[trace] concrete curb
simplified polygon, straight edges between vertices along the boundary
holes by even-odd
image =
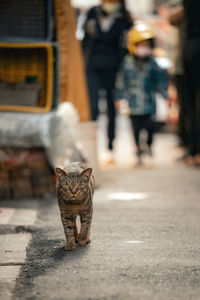
[[[31,233],[13,233],[13,231],[9,232],[6,227],[12,226],[10,227],[24,226],[30,226],[34,225],[37,215],[37,210],[24,209],[4,208],[0,208],[0,220],[1,232],[4,234],[0,234],[0,300],[11,300],[13,291],[15,287],[16,280],[20,272],[21,267],[25,261],[26,257],[26,250],[32,238]]]

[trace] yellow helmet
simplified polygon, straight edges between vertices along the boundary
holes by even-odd
[[[134,54],[135,52],[135,47],[137,43],[150,39],[154,39],[155,37],[154,33],[153,32],[149,26],[143,22],[139,21],[137,21],[133,27],[128,31],[127,38],[127,47],[130,54]]]

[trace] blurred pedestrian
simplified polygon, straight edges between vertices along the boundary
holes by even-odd
[[[129,102],[130,117],[133,130],[136,147],[136,154],[138,159],[138,163],[142,164],[141,156],[144,150],[140,140],[140,134],[143,128],[147,133],[147,150],[150,155],[152,155],[153,134],[154,132],[152,118],[156,110],[156,101],[155,97],[157,92],[162,94],[163,98],[168,100],[168,81],[166,72],[158,66],[152,54],[152,51],[154,47],[155,39],[154,33],[152,31],[145,23],[138,21],[133,28],[130,29],[127,36],[127,45],[129,53],[124,58],[119,72],[117,77],[116,86],[116,99],[119,100],[125,98]]]
[[[106,91],[106,95],[108,118],[108,127],[107,131],[108,139],[108,148],[109,160],[112,160],[113,143],[115,136],[115,109],[113,95],[114,85],[117,72],[121,61],[126,52],[123,46],[123,37],[125,36],[125,32],[131,27],[132,21],[128,12],[127,12],[124,0],[102,0],[102,4],[92,8],[88,12],[85,24],[84,23],[85,36],[83,40],[83,48],[85,59],[90,101],[92,120],[97,120],[98,114],[98,108],[99,92],[102,88]]]
[[[189,152],[191,156],[191,160],[200,164],[200,0],[184,0],[184,7],[186,26],[186,36],[184,46],[184,61],[186,81],[189,94],[188,100],[189,102],[190,132],[189,141]]]
[[[177,28],[177,44],[175,56],[175,81],[178,95],[179,107],[179,134],[181,141],[181,146],[188,148],[189,140],[189,114],[188,116],[189,109],[187,85],[185,76],[184,72],[183,55],[183,48],[185,37],[186,24],[185,23],[184,13],[183,0],[171,0],[169,3],[170,10],[169,19],[170,23]],[[188,155],[187,151],[181,159],[183,159]]]

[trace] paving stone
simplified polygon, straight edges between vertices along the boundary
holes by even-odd
[[[36,210],[22,209],[17,209],[9,221],[9,224],[14,225],[34,225],[34,224],[36,220],[37,215],[37,211]]]
[[[9,221],[13,215],[15,211],[15,209],[13,208],[0,208],[0,223],[1,225],[8,224]]]
[[[12,299],[12,293],[15,286],[16,280],[16,279],[18,276],[20,269],[21,266],[0,266],[0,299],[3,300],[8,300]]]
[[[12,225],[16,225],[16,226],[20,225],[24,226],[28,225],[32,225],[35,223],[37,215],[37,211],[36,210],[28,209],[23,209],[5,208],[0,208],[0,224],[3,225],[7,224]]]
[[[28,245],[31,238],[31,235],[28,233],[18,233],[16,234],[10,234],[0,235],[0,265],[17,265],[21,264],[25,261],[26,255],[26,249]]]

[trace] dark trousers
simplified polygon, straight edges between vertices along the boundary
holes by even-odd
[[[200,39],[189,39],[186,41],[184,55],[185,71],[186,81],[188,92],[188,103],[189,125],[189,146],[188,146],[190,154],[193,156],[198,153],[200,153],[200,54],[199,56],[200,50]]]
[[[99,93],[100,89],[104,89],[106,92],[107,109],[108,117],[108,125],[107,129],[108,143],[108,147],[111,151],[113,148],[113,141],[115,137],[115,117],[116,113],[115,109],[113,93],[115,83],[116,71],[117,70],[96,71],[89,69],[88,68],[87,73],[87,74],[90,103],[91,110],[92,120],[97,120],[98,114],[98,107]]]
[[[130,117],[133,131],[135,142],[137,146],[137,147],[141,148],[140,145],[140,134],[143,129],[145,129],[147,133],[147,145],[150,146],[152,145],[153,141],[153,135],[154,131],[153,128],[152,115],[131,115]]]
[[[190,110],[188,98],[188,92],[186,79],[185,75],[176,75],[176,86],[178,94],[179,108],[179,135],[182,142],[183,146],[188,147],[189,143],[189,135],[190,121],[190,117],[189,110]]]

